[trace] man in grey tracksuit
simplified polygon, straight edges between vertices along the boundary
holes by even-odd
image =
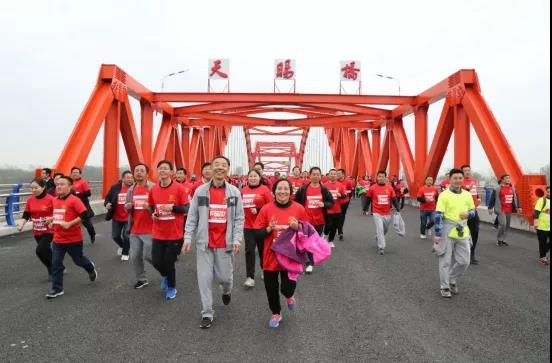
[[[197,274],[202,306],[202,319],[200,327],[204,329],[210,328],[214,317],[212,290],[213,280],[220,284],[222,291],[222,300],[225,305],[229,305],[233,283],[234,255],[239,253],[241,244],[244,239],[244,214],[241,194],[239,190],[226,181],[231,161],[224,157],[217,157],[212,161],[213,177],[212,181],[199,187],[196,191],[190,205],[185,230],[183,252],[189,253],[193,239],[197,248]],[[219,241],[211,241],[209,236],[219,236]],[[221,232],[225,229],[225,233],[221,237]]]
[[[494,190],[493,190],[488,208],[490,213],[496,212],[499,224],[497,239],[497,246],[502,247],[509,245],[506,241],[511,224],[511,219],[512,213],[522,213],[522,210],[520,206],[519,198],[515,188],[511,184],[511,177],[508,175],[503,175],[499,181],[500,185]]]

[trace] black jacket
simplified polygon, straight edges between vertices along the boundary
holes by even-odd
[[[110,189],[104,200],[104,206],[108,206],[106,205],[110,203],[112,204],[112,208],[108,210],[105,216],[105,220],[110,221],[113,217],[114,211],[116,204],[117,206],[118,198],[118,193],[119,195],[122,189],[122,181],[119,181],[119,182],[113,185]]]
[[[321,192],[323,200],[324,206],[324,210],[325,212],[329,209],[333,207],[334,203],[333,196],[331,192],[323,185],[321,183]],[[300,188],[297,192],[295,196],[295,201],[305,207],[307,189],[310,185],[310,183]]]

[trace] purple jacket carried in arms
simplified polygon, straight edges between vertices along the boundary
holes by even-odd
[[[314,227],[308,223],[300,222],[298,232],[289,228],[282,233],[271,246],[271,249],[275,254],[279,264],[284,270],[288,271],[288,276],[290,280],[297,281],[299,275],[304,272],[304,265],[308,260],[307,251],[313,255],[313,264],[320,265],[326,262],[331,256],[331,249],[327,241],[322,238],[316,231]]]

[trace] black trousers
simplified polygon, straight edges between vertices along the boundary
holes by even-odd
[[[153,239],[152,244],[152,263],[155,269],[159,272],[162,277],[166,277],[168,282],[168,287],[172,288],[176,287],[176,275],[175,264],[177,257],[180,240],[172,240],[170,241]]]
[[[400,199],[399,197],[400,209],[401,210],[403,210],[404,209],[406,197],[401,197]]]
[[[329,236],[328,237],[328,242],[333,242],[337,233],[339,224],[341,219],[342,214],[328,214],[326,218],[326,224],[324,228],[324,234]]]
[[[255,253],[255,249],[257,249],[260,263],[261,270],[262,270],[264,241],[265,240],[256,238],[255,234],[255,230],[251,229],[244,229],[245,249],[246,271],[247,277],[254,279],[255,273],[255,260],[256,258]]]
[[[366,213],[369,209],[368,204],[368,198],[364,195],[366,194],[362,194],[360,198],[361,198],[361,201],[362,211]]]
[[[546,257],[548,252],[550,251],[550,231],[545,231],[537,230],[537,235],[539,243],[539,250],[540,258]]]
[[[469,219],[467,223],[468,227],[470,230],[472,240],[471,253],[471,258],[474,259],[475,257],[475,252],[478,241],[479,236],[480,224],[480,218],[476,210],[476,214],[473,219]]]
[[[53,234],[46,234],[38,236],[35,235],[34,237],[37,243],[36,247],[35,252],[37,256],[47,269],[49,275],[51,275],[52,269],[52,254],[51,243],[53,239]]]
[[[351,202],[347,202],[347,203],[341,205],[341,213],[340,218],[338,222],[337,229],[339,235],[343,235],[344,234],[343,231],[346,218],[346,216],[350,203]]]
[[[84,226],[88,233],[91,239],[91,240],[95,239],[96,233],[95,229],[90,218],[83,220],[82,225]]]
[[[287,271],[264,271],[264,282],[268,300],[270,309],[273,314],[281,314],[280,293],[287,298],[293,297],[296,287],[296,282],[289,280]]]

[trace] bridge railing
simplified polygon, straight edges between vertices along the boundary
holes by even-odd
[[[0,225],[16,226],[17,220],[23,213],[27,200],[32,194],[30,190],[30,183],[20,183],[18,184],[0,184]],[[102,199],[102,181],[89,181],[90,188],[92,194],[90,199],[93,201]]]

